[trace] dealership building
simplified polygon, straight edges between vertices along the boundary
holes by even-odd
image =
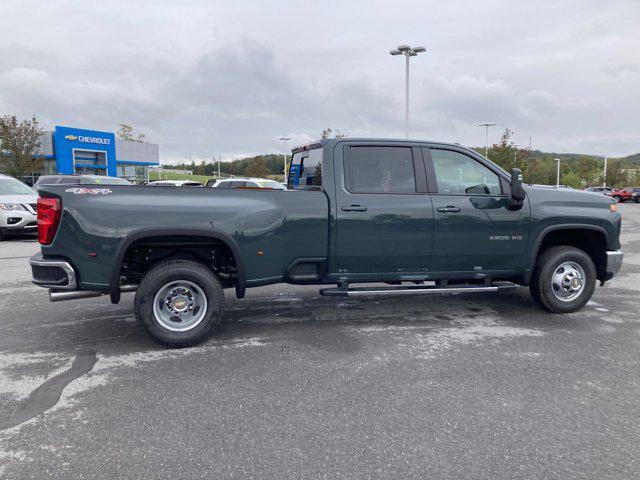
[[[36,156],[44,159],[43,174],[94,174],[120,177],[138,183],[148,179],[149,167],[159,167],[159,146],[155,144],[132,141],[124,141],[116,138],[114,132],[108,132],[75,128],[56,126],[54,131],[45,132],[40,139],[40,149]]]

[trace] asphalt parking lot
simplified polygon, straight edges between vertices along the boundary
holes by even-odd
[[[622,205],[625,263],[619,277],[600,289],[581,312],[562,316],[547,314],[534,305],[526,289],[496,294],[343,299],[321,298],[316,287],[277,286],[251,290],[242,302],[228,294],[224,323],[218,334],[201,347],[166,351],[152,342],[133,318],[131,293],[115,306],[103,298],[49,304],[44,290],[31,286],[27,258],[38,249],[34,240],[15,239],[0,243],[0,478],[316,478],[561,478],[628,479],[640,477],[640,224],[640,205]]]

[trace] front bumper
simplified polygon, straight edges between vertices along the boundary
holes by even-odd
[[[607,279],[613,278],[619,271],[622,265],[623,261],[623,252],[619,250],[614,251],[606,251],[606,273]]]
[[[10,211],[2,211],[0,214],[0,229],[6,232],[15,233],[20,233],[35,232],[37,229],[37,216],[31,212],[19,210],[14,210]]]
[[[30,263],[32,271],[32,282],[37,285],[46,288],[58,290],[75,290],[78,288],[77,277],[74,268],[69,262],[59,259],[46,259],[39,253],[30,258]]]

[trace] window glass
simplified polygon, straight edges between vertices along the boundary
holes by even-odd
[[[0,179],[0,195],[34,195],[35,191],[31,188],[18,180],[11,178],[6,178]]]
[[[501,195],[501,189],[498,175],[474,159],[464,154],[454,151],[431,149],[431,154],[435,170],[439,194],[496,195]]]
[[[383,193],[410,194],[416,192],[415,178],[411,148],[405,147],[366,147],[350,147],[349,152],[349,166],[351,178],[350,190],[354,193]]]
[[[294,155],[290,166],[288,187],[294,189],[315,189],[322,186],[322,165],[323,149],[318,148],[307,151],[299,152]]]
[[[283,185],[278,183],[279,182],[271,181],[262,181],[258,182],[261,186],[265,188],[278,189],[283,189]]]
[[[78,184],[80,181],[80,177],[65,177],[61,179],[60,183],[63,184]]]

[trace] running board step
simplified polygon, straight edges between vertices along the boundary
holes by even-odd
[[[494,292],[516,289],[517,285],[510,282],[494,282],[487,285],[472,284],[452,286],[435,286],[415,285],[403,286],[369,287],[337,288],[328,288],[320,290],[320,295],[325,296],[335,296],[342,297],[362,295],[384,295],[413,294],[436,294],[459,293]]]

